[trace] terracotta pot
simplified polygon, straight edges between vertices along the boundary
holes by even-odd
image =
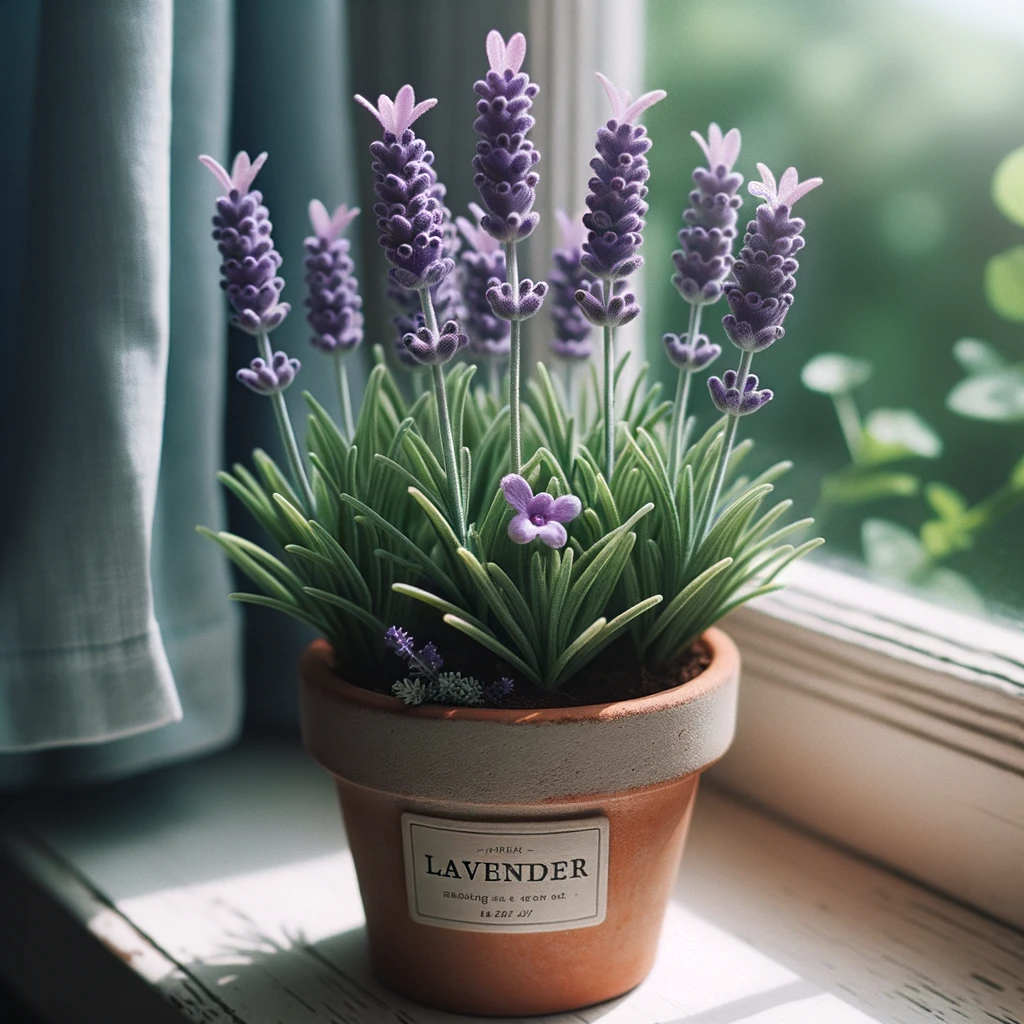
[[[652,967],[701,772],[725,754],[734,733],[739,666],[738,652],[726,634],[714,628],[704,636],[714,656],[701,676],[668,691],[621,703],[537,710],[406,707],[396,699],[350,685],[339,678],[333,652],[324,640],[312,644],[301,658],[303,742],[313,757],[335,777],[365,909],[373,970],[383,982],[406,996],[442,1009],[474,1014],[516,1016],[561,1012],[617,997],[640,983]]]

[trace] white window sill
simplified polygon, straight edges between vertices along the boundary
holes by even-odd
[[[1024,633],[943,610],[872,583],[812,565],[800,565],[784,591],[730,616],[724,624],[743,654],[739,725],[734,748],[714,773],[718,782],[769,809],[1024,929]]]
[[[91,792],[8,808],[8,831],[0,850],[0,972],[51,1023],[211,1021],[256,1024],[344,1021],[371,1024],[438,1024],[452,1018],[408,1003],[376,985],[365,964],[361,907],[330,780],[292,744],[250,743],[217,758]],[[701,794],[654,974],[625,999],[547,1021],[621,1024],[899,1024],[920,1021],[1020,1021],[1024,998],[1024,935],[793,828],[710,787]]]

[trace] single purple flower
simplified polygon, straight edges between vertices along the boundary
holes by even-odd
[[[382,94],[376,108],[359,94],[354,98],[376,117],[384,129],[383,140],[373,142],[370,147],[373,156],[374,188],[379,202],[373,207],[380,233],[379,241],[392,267],[388,275],[395,284],[415,291],[435,285],[452,272],[456,266],[448,253],[447,241],[451,234],[446,229],[450,216],[438,195],[436,174],[432,170],[433,156],[411,130],[411,123],[437,103],[433,98],[416,104],[412,86],[404,85],[393,100]]]
[[[582,504],[579,498],[573,495],[565,495],[556,499],[546,492],[534,495],[528,482],[520,474],[509,474],[501,479],[501,487],[506,501],[517,513],[509,523],[508,535],[516,544],[528,544],[538,537],[551,548],[562,548],[566,543],[568,538],[564,523],[570,522],[582,512]]]
[[[496,241],[503,243],[519,241],[529,236],[539,221],[539,214],[533,211],[539,177],[533,169],[541,157],[526,136],[536,122],[529,112],[539,88],[520,69],[526,53],[526,40],[522,33],[515,33],[507,43],[499,32],[493,30],[487,35],[486,48],[490,69],[485,78],[474,83],[474,90],[482,98],[477,102],[478,117],[472,127],[482,137],[473,159],[474,181],[487,212],[480,224]]]
[[[589,233],[583,245],[582,265],[599,279],[610,283],[624,279],[641,267],[643,260],[638,251],[642,242],[643,218],[649,208],[645,201],[649,172],[646,154],[652,145],[644,127],[633,122],[645,110],[666,96],[663,90],[650,91],[633,101],[629,93],[616,87],[604,76],[597,73],[612,105],[613,118],[598,130],[596,146],[597,154],[590,164],[597,175],[589,180],[590,193],[585,200],[589,211],[582,219]]]
[[[709,125],[707,141],[696,131],[690,133],[706,155],[708,166],[695,168],[692,177],[697,187],[689,194],[690,206],[683,214],[684,226],[677,235],[681,248],[671,255],[677,271],[672,280],[685,300],[694,305],[709,305],[718,301],[723,293],[725,281],[734,263],[732,250],[736,234],[737,212],[743,201],[737,193],[744,177],[731,169],[740,151],[741,139],[738,129],[733,128],[724,135],[716,122]]]
[[[722,350],[719,345],[711,343],[706,335],[698,334],[696,340],[691,343],[689,334],[685,333],[679,335],[667,333],[662,338],[669,359],[678,369],[696,372],[705,369],[720,355]]]
[[[734,282],[724,286],[731,312],[722,319],[723,326],[730,340],[743,351],[754,352],[763,350],[784,336],[783,321],[793,302],[795,275],[799,265],[794,256],[805,245],[802,233],[806,222],[790,216],[792,206],[805,194],[822,183],[821,177],[799,182],[795,167],[787,169],[778,185],[772,172],[763,164],[757,164],[763,181],[749,183],[749,191],[764,200],[747,226],[743,247],[733,267]]]
[[[301,367],[299,359],[289,358],[282,350],[274,353],[269,365],[260,357],[254,358],[248,368],[238,369],[236,379],[256,393],[267,396],[282,392],[290,386]]]
[[[511,283],[501,281],[496,277],[489,280],[485,298],[495,316],[507,321],[520,321],[528,319],[538,312],[548,289],[547,283],[542,281],[534,282],[528,278],[520,280],[518,294],[514,293]]]
[[[456,224],[469,246],[460,253],[459,261],[466,328],[470,349],[478,355],[506,357],[510,350],[510,321],[496,316],[486,296],[492,281],[504,282],[506,269],[505,257],[501,244],[481,227],[485,213],[476,203],[470,203],[469,208],[475,219],[475,224],[463,217],[456,218]]]
[[[403,344],[416,363],[424,365],[441,365],[450,361],[459,349],[468,343],[468,337],[459,330],[459,326],[455,320],[448,320],[438,332],[433,332],[425,325],[420,327],[413,333],[406,334],[403,338]]]
[[[309,205],[309,215],[315,236],[305,239],[307,296],[305,303],[308,309],[307,320],[313,332],[311,343],[327,353],[348,351],[360,343],[363,337],[362,300],[358,292],[358,282],[353,275],[354,265],[350,255],[350,241],[340,236],[360,211],[342,204],[330,215],[321,201],[314,199]]]
[[[514,690],[514,681],[505,675],[499,679],[483,686],[483,698],[489,703],[494,704],[498,704]]]
[[[733,416],[741,416],[750,414],[758,410],[774,397],[774,393],[768,389],[757,390],[758,376],[749,372],[743,384],[742,392],[737,386],[738,380],[737,371],[731,369],[724,372],[722,380],[714,375],[707,380],[713,404],[719,412]]]
[[[232,323],[248,333],[255,335],[278,327],[290,310],[290,305],[279,301],[284,282],[277,272],[283,262],[273,243],[267,208],[262,205],[262,193],[250,187],[268,156],[264,152],[251,162],[246,151],[240,151],[236,156],[230,173],[209,155],[201,155],[198,160],[211,171],[225,192],[217,200],[213,234],[222,257],[221,282],[234,312]]]
[[[572,221],[563,210],[556,210],[561,238],[561,247],[552,251],[553,267],[549,275],[552,297],[550,315],[555,332],[550,346],[555,355],[570,362],[580,361],[591,357],[593,347],[590,339],[592,327],[575,300],[575,293],[586,285],[589,290],[593,283],[581,265],[582,246],[586,233],[581,216]]]

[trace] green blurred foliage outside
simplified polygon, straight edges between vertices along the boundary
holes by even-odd
[[[808,222],[794,307],[786,322],[786,337],[755,358],[753,369],[777,396],[745,431],[755,431],[762,462],[792,457],[797,467],[780,486],[806,510],[816,505],[821,477],[843,465],[848,455],[831,405],[803,389],[799,371],[815,353],[832,350],[873,363],[872,404],[915,410],[943,439],[941,478],[965,494],[986,495],[1001,484],[1023,448],[1021,427],[966,420],[948,411],[945,397],[964,375],[951,354],[954,341],[963,337],[985,337],[1014,364],[1024,358],[1024,325],[1001,318],[986,302],[985,268],[992,257],[1024,244],[1021,232],[993,203],[992,176],[1006,154],[1024,142],[1024,10],[992,0],[757,0],[649,0],[646,88],[666,88],[670,98],[652,109],[646,119],[652,139],[645,312],[648,355],[663,380],[675,379],[661,349],[661,333],[685,330],[687,307],[670,283],[672,250],[700,151],[688,134],[713,122],[742,130],[743,146],[736,169],[756,178],[755,162],[765,162],[778,175],[792,163],[804,178],[820,174],[826,183],[802,200],[797,212]],[[988,602],[1017,616],[1024,607],[1024,514],[1017,510],[972,551],[949,562],[981,583]],[[820,527],[828,541],[823,559],[859,558],[862,510],[833,514]],[[929,512],[922,498],[877,501],[871,512],[914,529]],[[727,349],[713,372],[735,365],[738,354],[724,339],[719,320],[727,310],[725,301],[705,312],[703,329]],[[755,203],[745,188],[741,224],[749,220]],[[934,466],[921,461],[914,470],[928,480]],[[707,423],[711,403],[698,402]]]

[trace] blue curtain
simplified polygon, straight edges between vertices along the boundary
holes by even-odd
[[[376,128],[352,103],[352,93],[392,93],[407,80],[444,102],[431,134],[438,165],[453,182],[450,204],[461,209],[471,197],[473,87],[487,30],[516,31],[527,24],[527,0],[492,6],[467,0],[385,0],[348,6],[344,0],[9,0],[0,7],[0,123],[0,218],[7,235],[0,253],[0,420],[4,490],[0,503],[0,789],[108,779],[208,752],[233,741],[242,725],[295,729],[297,655],[311,637],[300,625],[263,609],[234,607],[225,597],[237,584],[220,552],[193,531],[197,523],[252,535],[252,523],[215,483],[217,469],[248,458],[255,445],[279,455],[269,403],[233,383],[233,372],[255,355],[252,338],[229,330],[210,225],[217,188],[195,157],[205,151],[226,164],[238,149],[271,154],[257,181],[271,215],[292,311],[273,342],[304,362],[299,385],[287,394],[296,423],[306,420],[300,391],[309,389],[331,410],[336,400],[327,360],[308,346],[302,308],[302,260],[309,199],[364,205],[357,263],[368,314],[367,342],[392,343],[370,206],[371,179],[364,148]],[[358,394],[366,360],[352,380]]]

